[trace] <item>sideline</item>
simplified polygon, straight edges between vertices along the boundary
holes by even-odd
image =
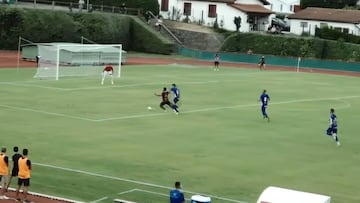
[[[151,183],[144,182],[142,181],[134,180],[118,177],[100,174],[99,174],[92,172],[69,168],[56,166],[48,164],[36,163],[32,163],[35,165],[50,168],[66,171],[71,172],[83,174],[98,177],[105,178],[109,179],[114,180],[131,183],[141,185],[147,186],[164,189],[170,190],[174,188]],[[183,190],[184,193],[187,193],[195,195],[197,194],[207,196],[212,198],[231,202],[240,203],[247,203],[249,202],[222,197],[215,195],[205,194],[192,191]],[[136,189],[137,188],[123,192],[119,194],[124,193],[122,194],[133,192],[137,190],[137,191],[147,192],[146,191],[146,190]],[[149,191],[147,191],[149,193],[151,193],[155,194],[155,192]]]

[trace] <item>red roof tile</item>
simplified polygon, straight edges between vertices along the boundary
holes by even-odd
[[[258,13],[269,14],[273,13],[272,11],[268,9],[261,5],[257,4],[228,4],[232,7],[244,12],[249,13]]]
[[[227,3],[233,3],[237,0],[188,0],[191,1],[199,1],[208,2],[212,2]],[[266,0],[258,0],[261,2],[265,5],[270,5],[270,3]]]
[[[287,17],[290,19],[299,19],[308,20],[327,21],[335,22],[354,23],[360,23],[360,11],[358,10],[335,9],[323,8],[311,7],[307,8]]]

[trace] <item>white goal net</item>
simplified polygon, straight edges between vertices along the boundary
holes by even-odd
[[[112,65],[114,69],[114,76],[121,77],[122,48],[122,44],[94,44],[56,43],[50,43],[48,44],[37,44],[38,56],[39,57],[37,71],[34,77],[39,78],[60,79],[58,78],[69,76],[80,76],[101,75],[103,69],[105,65]]]

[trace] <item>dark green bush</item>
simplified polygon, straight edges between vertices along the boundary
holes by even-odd
[[[350,34],[341,32],[341,31],[336,30],[325,27],[326,28],[316,28],[315,32],[315,36],[323,39],[336,40],[340,40],[346,42],[360,44],[360,37]]]
[[[249,33],[236,33],[227,38],[221,48],[221,51],[234,52],[241,52],[246,53],[250,48],[255,53],[273,55],[298,57],[326,59],[350,61],[360,61],[360,45],[347,43],[340,41],[325,40],[316,38],[290,37],[279,35],[268,35]]]
[[[0,7],[0,42],[0,49],[17,49],[19,36],[35,42],[75,42],[80,43],[81,35],[98,43],[113,44],[122,44],[125,50],[143,51],[145,52],[169,54],[173,48],[174,44],[168,40],[162,37],[136,16],[122,15],[103,13],[68,13],[60,11],[39,10],[31,9],[21,9],[5,7]]]
[[[144,52],[149,52],[150,49],[152,53],[154,53],[169,54],[174,52],[175,50],[175,46],[173,43],[166,39],[161,36],[157,37],[154,37],[156,34],[154,30],[147,26],[143,26],[142,24],[143,22],[137,18],[134,17],[133,22],[131,25],[131,30],[130,32],[132,33],[131,38],[131,49]]]

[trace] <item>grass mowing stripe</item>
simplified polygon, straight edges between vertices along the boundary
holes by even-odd
[[[309,102],[320,101],[335,100],[344,99],[348,99],[359,98],[360,96],[349,96],[337,97],[329,98],[309,99],[290,100],[288,101],[276,102],[268,103],[271,105],[287,104],[296,103]],[[244,108],[247,107],[255,107],[259,106],[259,102],[255,104],[251,104],[239,105],[230,106],[216,107],[206,108],[194,110],[184,111],[180,113],[182,114],[187,114],[199,112],[204,112],[221,110],[226,109]],[[115,120],[119,120],[137,118],[152,117],[169,115],[167,114],[162,113],[158,113],[154,114],[143,114],[128,116],[116,117],[93,120],[99,122]],[[352,105],[347,106],[348,107]]]
[[[24,111],[34,112],[43,114],[56,116],[81,120],[95,122],[99,122],[129,119],[140,118],[150,117],[165,116],[169,114],[159,113],[145,114],[131,115],[118,117],[114,117],[99,119],[92,119],[84,117],[68,115],[60,113],[51,112],[33,109],[22,107],[18,107],[4,104],[0,104],[0,107]],[[338,100],[358,98],[360,97],[360,96],[355,95],[353,96],[347,96],[327,98],[311,99],[303,99],[293,100],[278,102],[273,102],[269,104],[271,105],[288,104],[294,103],[311,102],[317,101]],[[255,104],[236,105],[230,106],[216,107],[206,108],[181,112],[182,114],[186,114],[199,112],[218,111],[216,110],[230,109],[250,107],[255,107],[260,105],[257,103]],[[350,108],[351,105],[346,106]]]

